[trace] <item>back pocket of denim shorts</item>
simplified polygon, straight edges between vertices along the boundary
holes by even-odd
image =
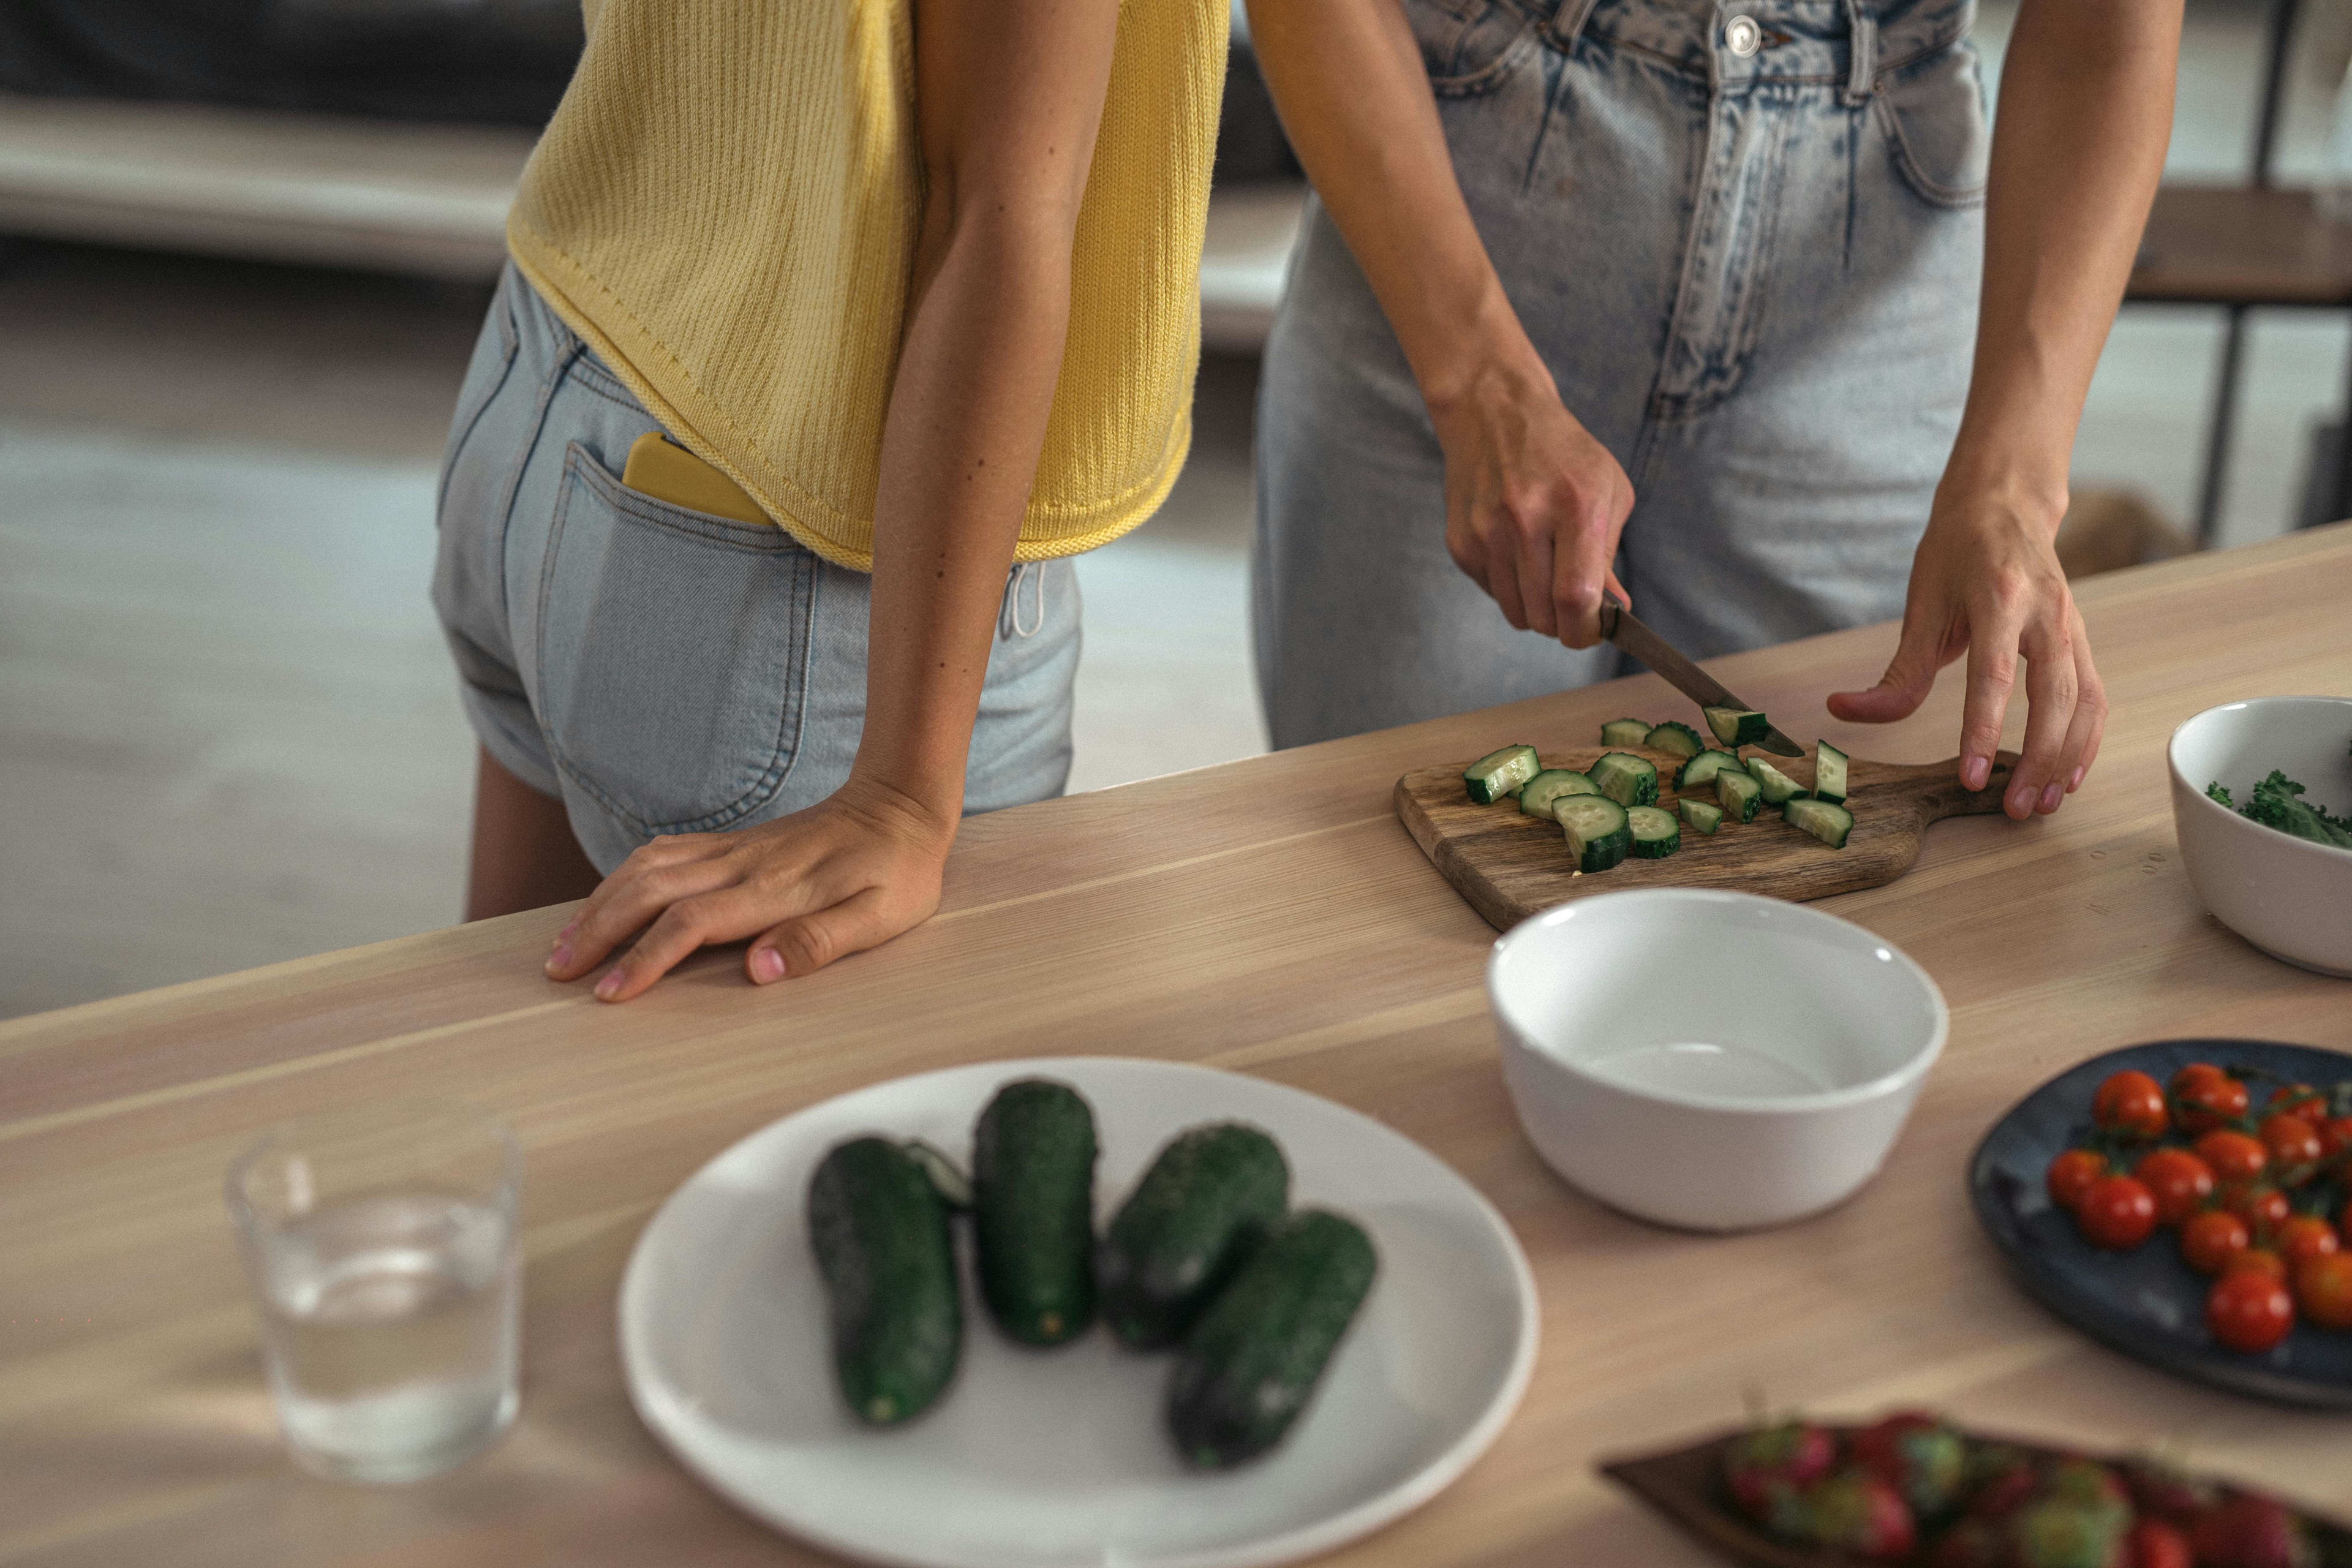
[[[1934,205],[1957,207],[1981,204],[1986,193],[1990,139],[1975,51],[1971,46],[1960,42],[1890,73],[1878,82],[1874,107],[1882,119],[1896,165],[1915,193]]]
[[[816,558],[782,531],[702,514],[629,490],[577,442],[570,445],[541,572],[537,658],[540,718],[563,777],[644,834],[716,831],[743,820],[777,795],[797,751]]]

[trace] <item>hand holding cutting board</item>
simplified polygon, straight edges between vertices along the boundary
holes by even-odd
[[[1833,693],[1827,705],[1833,717],[1854,722],[1891,722],[1910,716],[1927,697],[1938,671],[1966,650],[1969,659],[1959,768],[1961,782],[1974,791],[1988,783],[2021,657],[2029,704],[2024,749],[2011,779],[2002,807],[2015,820],[2054,811],[2081,784],[2097,754],[2107,707],[2082,619],[2052,545],[2055,531],[1987,504],[1948,503],[1940,494],[1934,515],[1914,557],[1900,644],[1879,684],[1864,691]]]

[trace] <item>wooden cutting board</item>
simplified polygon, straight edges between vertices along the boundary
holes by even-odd
[[[1514,799],[1483,806],[1467,798],[1462,774],[1475,758],[1415,771],[1399,779],[1392,796],[1398,816],[1438,870],[1492,926],[1504,931],[1536,911],[1578,897],[1628,889],[1672,886],[1722,888],[1803,901],[1881,885],[1901,876],[1916,860],[1927,826],[1948,816],[1997,813],[2016,753],[2003,752],[1984,791],[1968,792],[1958,781],[1958,758],[1933,764],[1889,764],[1853,756],[1849,762],[1847,806],[1855,821],[1846,847],[1836,850],[1782,821],[1777,809],[1763,805],[1750,824],[1726,822],[1711,838],[1684,826],[1679,851],[1661,860],[1629,858],[1608,872],[1576,873],[1558,823],[1524,815]],[[1620,750],[1645,757],[1659,768],[1662,806],[1671,811],[1679,796],[1668,785],[1682,759],[1642,748],[1597,746],[1540,752],[1544,767],[1587,771],[1606,751]],[[1813,760],[1766,758],[1803,788],[1811,786]],[[1710,784],[1692,792],[1711,804],[1717,797]]]

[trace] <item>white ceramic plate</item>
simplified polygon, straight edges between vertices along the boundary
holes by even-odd
[[[1447,1165],[1381,1124],[1325,1100],[1259,1079],[1183,1065],[1110,1058],[992,1062],[902,1079],[837,1098],[774,1122],[719,1155],[673,1194],[639,1238],[620,1291],[620,1342],[628,1390],[646,1424],[698,1476],[747,1511],[814,1544],[871,1562],[923,1568],[1246,1568],[1326,1552],[1411,1510],[1455,1479],[1500,1433],[1526,1387],[1538,1343],[1538,1305],[1526,1258],[1494,1208]],[[864,1133],[925,1138],[961,1156],[981,1108],[1002,1082],[1045,1075],[1075,1085],[1094,1106],[1101,1147],[1097,1201],[1107,1217],[1164,1142],[1185,1126],[1227,1118],[1256,1123],[1280,1141],[1293,1169],[1293,1204],[1332,1206],[1365,1226],[1380,1254],[1377,1283],[1312,1402],[1282,1447],[1258,1464],[1219,1476],[1187,1472],[1162,1431],[1160,1404],[1170,1357],[1123,1352],[1099,1326],[1073,1345],[1043,1352],[1016,1346],[997,1333],[976,1298],[965,1247],[965,1337],[958,1380],[930,1412],[903,1429],[871,1431],[845,1413],[833,1384],[823,1289],[805,1239],[804,1185],[815,1164],[836,1142]]]

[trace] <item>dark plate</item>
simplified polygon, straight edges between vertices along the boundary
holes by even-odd
[[[2135,1068],[2166,1083],[2179,1068],[2196,1060],[2260,1068],[2287,1079],[2324,1086],[2352,1078],[2352,1056],[2316,1047],[2253,1040],[2182,1039],[2125,1047],[2087,1059],[2033,1090],[1992,1126],[1971,1158],[1969,1181],[1976,1215],[2032,1295],[2063,1319],[2115,1350],[2179,1375],[2253,1397],[2305,1406],[2352,1408],[2352,1333],[2317,1330],[2300,1322],[2283,1343],[2266,1354],[2248,1355],[2221,1347],[2204,1328],[2204,1303],[2211,1283],[2185,1266],[2168,1232],[2126,1254],[2094,1248],[2048,1198],[2043,1180],[2050,1161],[2089,1124],[2089,1110],[2097,1083],[2113,1072]]]

